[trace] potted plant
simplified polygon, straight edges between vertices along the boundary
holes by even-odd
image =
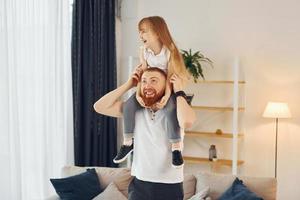
[[[202,68],[202,63],[204,62],[208,64],[213,67],[213,63],[210,59],[206,57],[198,51],[194,53],[193,54],[191,49],[188,50],[190,51],[182,50],[181,49],[182,53],[183,59],[186,67],[189,72],[193,77],[194,79],[195,84],[196,83],[200,76],[201,76],[204,81],[205,79]]]
[[[193,77],[195,84],[201,75],[203,80],[205,80],[204,73],[203,75],[202,63],[204,62],[208,64],[212,67],[213,67],[213,63],[210,59],[206,57],[198,51],[194,53],[193,54],[191,49],[187,50],[189,51],[183,50],[181,50],[182,52],[183,59],[186,67],[188,71]],[[187,100],[190,105],[194,95],[195,94],[188,94],[187,96]]]

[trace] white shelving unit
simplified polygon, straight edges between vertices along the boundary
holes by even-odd
[[[233,137],[232,142],[232,173],[233,175],[237,175],[238,151],[238,124],[239,104],[239,88],[238,84],[239,78],[239,65],[238,60],[235,60],[235,62],[233,68],[233,76],[234,80],[233,87],[233,118],[232,123],[233,121],[232,128]]]
[[[234,62],[232,69],[233,75],[233,80],[213,80],[199,81],[194,84],[225,84],[231,86],[233,91],[232,96],[232,105],[228,107],[214,106],[206,106],[192,105],[193,109],[197,112],[199,111],[218,112],[232,112],[232,124],[231,131],[228,133],[218,134],[214,132],[210,131],[202,131],[192,130],[186,131],[186,137],[205,137],[227,139],[231,139],[232,143],[231,160],[218,158],[217,162],[209,161],[207,157],[200,157],[184,156],[185,161],[188,163],[209,163],[213,165],[220,165],[231,166],[233,175],[237,175],[238,166],[243,164],[245,162],[238,159],[239,150],[238,147],[239,140],[243,138],[243,133],[239,133],[239,112],[244,112],[245,108],[239,105],[239,94],[240,96],[239,87],[245,84],[245,81],[239,80],[239,62],[237,58]],[[194,95],[197,96],[197,94]]]

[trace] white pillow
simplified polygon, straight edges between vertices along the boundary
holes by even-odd
[[[92,199],[95,200],[127,200],[127,199],[119,190],[116,185],[113,182],[111,183],[106,187],[104,191],[94,198]]]
[[[205,172],[201,172],[195,175],[197,181],[196,184],[196,193],[200,191],[201,191],[208,186],[210,189],[209,196],[213,199],[218,199],[221,195],[225,191],[231,186],[235,178],[235,176],[231,175],[213,174]]]
[[[209,188],[208,186],[202,189],[202,190],[198,192],[193,196],[188,200],[205,200],[208,196],[209,192]]]

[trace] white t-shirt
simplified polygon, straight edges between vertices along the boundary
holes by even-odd
[[[147,48],[144,48],[143,46],[141,47],[143,52],[143,57],[146,61],[149,67],[157,67],[167,72],[169,59],[170,59],[170,52],[164,45],[162,48],[160,53],[156,55],[154,53],[151,49]]]
[[[140,180],[151,182],[168,183],[178,183],[183,182],[183,168],[176,168],[172,167],[172,157],[171,144],[169,141],[166,130],[166,116],[163,109],[158,111],[153,114],[149,109],[142,109],[136,112],[135,120],[134,141],[134,147],[133,160],[131,172],[132,176],[136,176]]]

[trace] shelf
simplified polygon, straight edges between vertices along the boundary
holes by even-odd
[[[216,161],[211,161],[207,158],[193,157],[187,156],[183,156],[183,159],[188,163],[209,163],[221,165],[232,166],[232,160],[223,159],[219,159]],[[241,165],[245,162],[241,160],[238,160],[238,161],[237,165]]]
[[[234,84],[234,81],[228,80],[198,80],[197,83],[202,84]],[[238,81],[239,84],[244,84],[247,82],[243,81]]]
[[[218,107],[202,106],[192,106],[193,109],[198,110],[203,110],[218,111],[233,111],[233,107]],[[239,106],[238,111],[244,111],[245,109],[244,107],[240,107]]]
[[[191,131],[185,131],[185,135],[187,136],[196,137],[203,137],[201,136],[208,137],[213,137],[228,138],[233,138],[233,134],[231,133],[227,133],[217,134],[214,132],[207,132]],[[243,134],[239,133],[238,136],[239,137],[243,137]]]

